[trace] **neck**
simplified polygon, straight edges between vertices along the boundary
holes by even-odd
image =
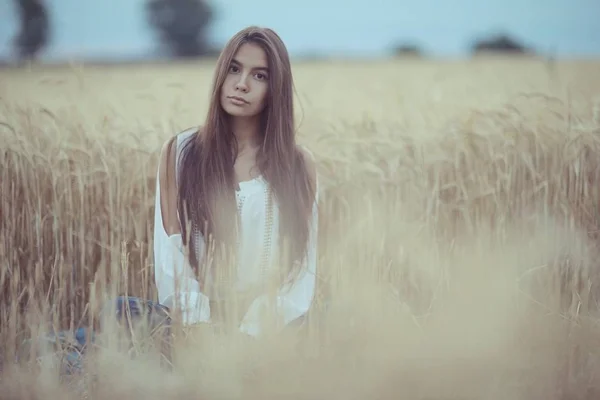
[[[258,120],[254,120],[242,119],[237,118],[232,120],[232,128],[238,144],[239,153],[247,149],[251,149],[259,146],[260,142],[259,127]]]

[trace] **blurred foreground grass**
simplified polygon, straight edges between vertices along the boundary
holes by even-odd
[[[318,159],[322,191],[321,206],[319,289],[307,337],[298,349],[295,336],[269,337],[251,344],[235,336],[189,335],[177,341],[173,374],[160,369],[157,353],[141,334],[131,357],[109,340],[94,353],[84,378],[60,386],[54,367],[11,364],[21,339],[40,330],[74,328],[93,319],[101,302],[118,293],[154,299],[151,245],[156,165],[159,145],[175,132],[202,122],[212,73],[212,63],[161,66],[48,68],[29,71],[0,70],[0,166],[0,252],[2,391],[9,398],[124,397],[128,398],[291,399],[337,398],[354,399],[591,399],[600,397],[600,322],[598,308],[598,232],[600,228],[600,75],[597,63],[557,63],[550,68],[536,60],[482,59],[458,63],[403,62],[299,64],[296,68],[300,141],[309,146]]]

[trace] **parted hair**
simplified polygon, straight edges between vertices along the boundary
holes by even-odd
[[[292,277],[306,255],[310,225],[310,218],[316,188],[308,170],[305,156],[296,143],[293,104],[293,82],[288,52],[280,37],[271,29],[252,26],[240,31],[230,39],[218,58],[207,116],[204,124],[182,148],[178,176],[177,207],[180,218],[181,231],[184,245],[189,249],[188,255],[190,263],[202,281],[208,268],[220,268],[231,261],[231,255],[235,255],[235,246],[238,229],[235,192],[236,187],[234,167],[238,149],[235,136],[230,127],[229,117],[220,104],[220,92],[235,54],[243,43],[253,43],[262,47],[268,58],[269,78],[266,104],[260,119],[261,144],[257,154],[257,166],[262,176],[268,183],[279,211],[279,259],[287,268],[286,278]],[[202,233],[207,245],[203,264],[198,262],[196,245],[191,234],[197,230]]]

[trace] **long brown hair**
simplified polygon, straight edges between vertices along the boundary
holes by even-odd
[[[237,144],[229,122],[229,117],[221,107],[220,92],[234,55],[242,44],[250,42],[260,45],[267,55],[269,72],[269,83],[265,109],[262,113],[260,130],[262,143],[257,155],[257,165],[262,176],[270,186],[280,213],[279,234],[280,261],[288,267],[286,272],[293,272],[303,260],[306,254],[309,231],[310,215],[314,199],[314,189],[302,155],[296,144],[293,107],[293,83],[289,55],[280,37],[271,29],[251,26],[239,32],[231,38],[218,58],[214,78],[210,104],[205,123],[182,150],[181,167],[179,173],[178,208],[181,218],[182,237],[189,250],[189,260],[202,282],[208,268],[221,268],[231,261],[230,255],[235,253],[237,229],[234,164],[237,154]],[[206,242],[205,262],[199,265],[195,240],[189,240],[194,230],[200,230]],[[288,277],[294,274],[284,274]]]

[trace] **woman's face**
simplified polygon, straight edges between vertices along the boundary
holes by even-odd
[[[234,56],[232,62],[229,66],[227,76],[221,89],[220,98],[221,105],[226,113],[234,117],[253,117],[261,113],[265,106],[268,89],[268,80],[269,76],[267,55],[259,45],[252,43],[244,43],[238,50]]]

